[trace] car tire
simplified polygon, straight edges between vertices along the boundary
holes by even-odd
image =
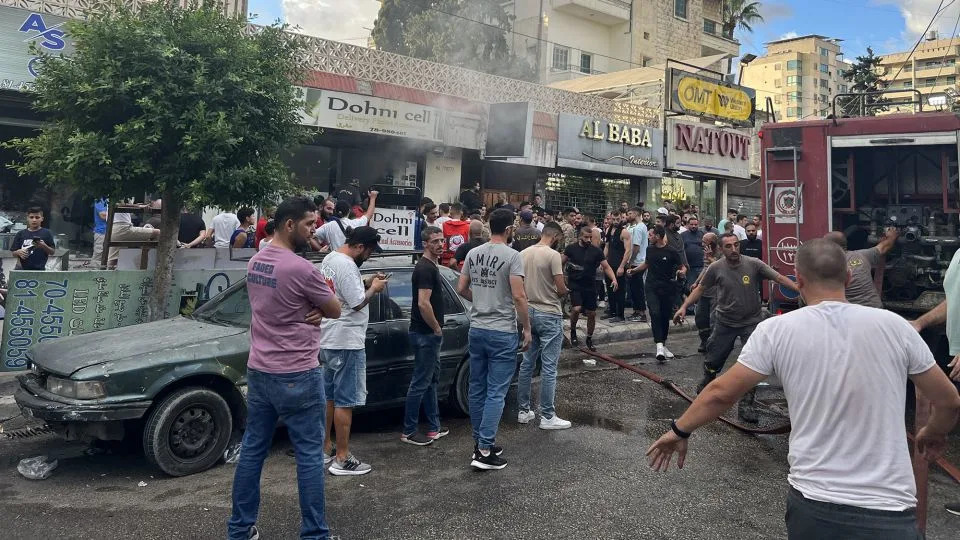
[[[184,476],[203,471],[211,467],[221,459],[232,435],[233,425],[232,413],[225,399],[215,391],[204,388],[192,387],[179,390],[169,395],[151,412],[143,432],[143,450],[148,461],[170,476]]]
[[[458,367],[456,373],[453,383],[450,390],[449,404],[455,413],[462,416],[469,416],[469,381],[470,377],[469,358],[465,357]]]

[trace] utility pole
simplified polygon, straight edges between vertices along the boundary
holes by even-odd
[[[545,80],[541,71],[541,66],[543,34],[543,7],[544,1],[540,0],[538,13],[537,16],[538,20],[537,39],[537,51],[536,66],[538,82],[542,84]]]

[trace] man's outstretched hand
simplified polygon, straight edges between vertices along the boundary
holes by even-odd
[[[674,453],[677,453],[677,468],[682,469],[684,465],[688,446],[688,441],[679,437],[672,431],[668,431],[649,447],[646,453],[649,460],[648,464],[652,470],[659,472],[664,472],[668,470]]]

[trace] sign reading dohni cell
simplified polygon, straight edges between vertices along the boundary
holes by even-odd
[[[26,369],[28,349],[39,343],[67,336],[149,322],[148,300],[153,284],[153,271],[89,271],[77,272],[14,271],[11,275],[0,349],[0,371]],[[245,270],[195,270],[175,272],[165,316],[192,313],[198,301],[204,301],[220,293],[245,274]]]
[[[377,208],[371,224],[378,232],[381,238],[379,244],[384,251],[410,251],[415,249],[415,231],[416,215],[414,210],[404,210]]]
[[[442,127],[443,111],[433,107],[377,97],[307,88],[305,98],[305,109],[301,114],[301,120],[303,124],[329,128],[442,142]]]
[[[713,119],[741,126],[753,126],[755,113],[755,91],[750,88],[672,68],[669,71],[669,96],[670,110],[677,113]]]

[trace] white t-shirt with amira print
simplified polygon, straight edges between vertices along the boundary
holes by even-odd
[[[907,442],[904,411],[908,376],[922,373],[937,366],[929,348],[906,320],[890,311],[841,302],[824,302],[761,322],[743,348],[738,362],[762,375],[776,375],[782,382],[788,404],[791,424],[788,459],[790,467],[788,482],[808,499],[884,511],[901,511],[917,506],[915,483]]]

